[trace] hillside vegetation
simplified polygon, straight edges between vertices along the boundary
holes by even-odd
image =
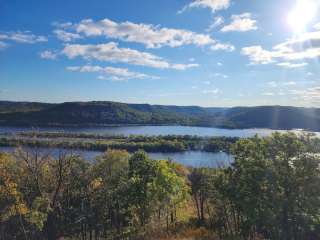
[[[227,128],[259,128],[288,129],[299,128],[317,131],[320,130],[320,109],[314,108],[303,108],[297,107],[275,106],[243,107],[225,108],[206,108],[194,106],[172,106],[141,104],[129,104],[114,102],[70,102],[58,104],[27,103],[9,102],[0,102],[0,125],[23,126],[60,126],[75,125],[73,126],[88,125],[136,124],[143,125],[168,125],[172,124],[179,125],[220,127]]]

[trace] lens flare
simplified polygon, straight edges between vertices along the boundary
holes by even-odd
[[[315,16],[317,7],[314,1],[310,0],[298,0],[294,8],[289,13],[287,17],[287,21],[290,26],[294,32],[299,33],[304,32],[309,22],[311,22]]]

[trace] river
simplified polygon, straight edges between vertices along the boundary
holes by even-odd
[[[226,129],[218,128],[202,127],[180,126],[120,126],[118,127],[51,127],[41,128],[19,127],[0,127],[0,133],[9,132],[13,133],[17,132],[34,130],[39,131],[59,131],[77,133],[90,133],[95,134],[118,135],[122,135],[126,136],[131,135],[145,135],[149,136],[156,135],[182,135],[209,136],[241,137],[242,138],[254,136],[256,133],[260,136],[267,136],[276,131],[281,132],[287,132],[284,130],[260,129]],[[298,130],[291,130],[295,132],[301,132]],[[316,133],[316,134],[320,136],[320,133]]]
[[[214,168],[231,165],[229,164],[233,161],[233,157],[230,155],[223,152],[215,153],[196,151],[186,151],[188,152],[166,153],[147,153],[151,158],[157,160],[169,159],[175,162],[181,163],[186,166],[195,167],[207,167]],[[74,150],[61,150],[68,153],[72,153],[80,156],[89,161],[94,161],[96,157],[103,153],[98,151]],[[60,151],[59,149],[54,149],[43,148],[39,149],[40,154],[49,154],[54,156],[58,156]],[[11,147],[0,147],[0,152],[7,152],[11,153],[15,151],[15,148]]]
[[[15,127],[0,127],[0,133],[14,133],[24,131],[30,131],[32,130],[50,132],[57,131],[62,132],[83,133],[87,133],[105,135],[122,135],[126,136],[133,135],[145,135],[149,136],[156,135],[193,135],[202,137],[207,136],[211,137],[215,136],[238,137],[242,138],[254,136],[256,133],[260,136],[267,136],[276,131],[275,130],[267,129],[227,129],[203,127],[173,126],[122,126],[118,127],[84,127],[86,128],[79,127],[73,128],[69,127],[39,128],[31,128],[23,127],[19,128]],[[212,153],[196,151],[186,151],[188,152],[176,153],[149,153],[150,157],[154,159],[170,159],[185,165],[195,167],[216,167],[228,165],[233,161],[233,157],[225,153]],[[93,151],[76,150],[76,153],[91,161],[95,159],[97,155],[101,154],[101,152]],[[13,148],[1,147],[0,151],[13,151]],[[54,156],[59,150],[57,149],[52,150]],[[278,130],[278,132],[287,132],[284,130]],[[295,132],[302,132],[299,130],[292,130]],[[314,133],[319,137],[320,133]]]

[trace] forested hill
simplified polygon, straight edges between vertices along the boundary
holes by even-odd
[[[28,125],[32,126],[49,125],[86,125],[109,124],[170,124],[193,125],[211,125],[213,120],[213,112],[220,112],[226,110],[223,108],[209,109],[193,106],[184,107],[142,104],[129,104],[114,102],[70,102],[58,104],[44,105],[40,104],[39,110],[35,110],[35,103],[29,103],[30,110],[28,111],[28,104],[24,103],[21,111],[17,108],[9,108],[8,102],[0,102],[0,109],[8,108],[8,110],[0,112],[0,124],[5,125]],[[13,102],[12,105],[20,107],[21,103]]]
[[[0,101],[0,113],[5,113],[20,112],[24,112],[37,111],[42,110],[54,105],[54,104],[43,103],[33,102],[16,102],[4,101]]]
[[[129,104],[114,102],[70,102],[58,104],[16,102],[0,101],[0,125],[8,125],[15,126],[19,125],[32,126],[91,125],[116,124],[142,124],[146,125],[159,124],[171,124],[197,126],[209,126],[231,128],[262,128],[285,129],[300,128],[312,130],[320,130],[320,109],[316,108],[307,108],[276,106],[245,107],[223,108],[206,108],[194,106],[174,106],[139,104]]]

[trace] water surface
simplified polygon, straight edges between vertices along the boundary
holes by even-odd
[[[39,131],[57,131],[77,133],[105,134],[108,135],[122,135],[126,136],[133,135],[144,135],[148,136],[159,135],[182,135],[209,136],[241,137],[242,138],[254,136],[256,133],[260,136],[267,136],[276,131],[276,130],[266,129],[224,129],[220,128],[200,127],[178,126],[122,126],[118,127],[61,127],[41,128],[19,127],[0,127],[0,133],[9,132],[13,133],[17,132],[34,130]],[[287,132],[284,130],[277,130],[279,132]]]
[[[148,136],[163,135],[192,135],[204,137],[207,136],[212,137],[216,136],[237,137],[243,138],[247,137],[251,137],[257,134],[260,136],[267,136],[277,131],[276,130],[266,129],[227,129],[203,127],[173,126],[121,126],[117,127],[62,127],[40,128],[16,127],[0,127],[0,133],[10,132],[13,133],[24,131],[30,131],[34,130],[39,131],[54,131],[76,133],[86,133],[104,135],[122,135],[126,136],[133,135],[144,135]],[[170,159],[185,165],[195,167],[216,167],[224,165],[229,165],[233,160],[232,156],[222,152],[220,153],[212,153],[196,151],[186,151],[188,152],[170,153],[149,153],[150,157],[154,159]],[[102,152],[95,151],[73,150],[73,152],[82,156],[90,161],[94,160]],[[0,147],[0,151],[13,151],[13,148]],[[59,152],[59,149],[50,149],[51,153],[56,156]],[[284,130],[277,130],[279,132],[287,132]],[[298,130],[293,130],[293,132],[302,132]],[[320,136],[320,133],[315,133],[319,136]]]
[[[186,151],[188,152],[168,153],[147,153],[151,158],[157,160],[171,160],[182,164],[186,166],[197,167],[209,167],[214,168],[218,167],[227,166],[233,161],[233,157],[230,155],[223,152],[215,153],[204,152],[198,151]],[[48,154],[52,155],[56,157],[58,156],[60,151],[76,154],[81,156],[85,159],[89,161],[94,161],[96,157],[103,153],[98,151],[74,150],[62,150],[54,148],[53,149],[45,148],[40,148],[39,151],[43,154]],[[12,153],[15,149],[12,147],[0,147],[0,152],[8,152]]]

